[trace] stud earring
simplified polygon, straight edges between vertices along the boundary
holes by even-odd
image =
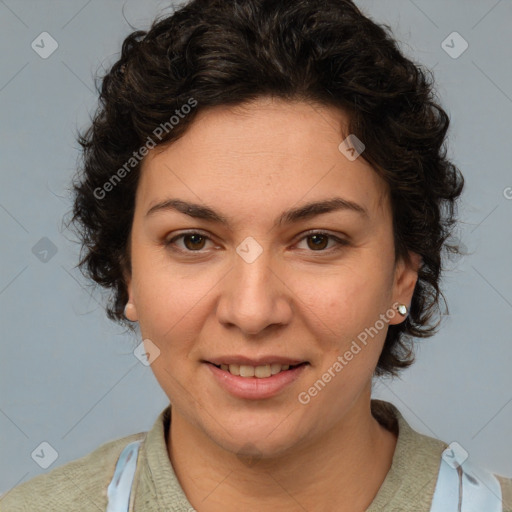
[[[402,304],[399,304],[397,308],[399,314],[405,317],[407,314],[407,310],[408,312],[406,305]]]

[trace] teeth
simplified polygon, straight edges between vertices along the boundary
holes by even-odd
[[[258,366],[254,368],[254,375],[259,378],[266,378],[271,376],[272,375],[271,370],[271,366],[269,364],[262,366]]]
[[[271,364],[271,374],[274,375],[280,372],[282,367],[282,365],[277,363],[273,363],[275,364]]]
[[[231,365],[221,364],[220,366],[222,370],[227,371],[234,375],[244,377],[248,377],[267,378],[278,373],[289,369],[290,365],[286,364],[282,365],[278,363],[272,363],[274,364],[269,364],[257,366],[230,364]]]
[[[228,366],[229,372],[233,374],[234,375],[239,376],[240,374],[240,366],[235,364],[232,364]]]
[[[247,365],[240,365],[239,369],[239,373],[241,377],[253,377],[255,373],[255,367]]]

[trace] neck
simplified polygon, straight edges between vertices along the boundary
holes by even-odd
[[[364,512],[370,506],[390,469],[397,439],[393,433],[385,429],[371,414],[370,401],[370,389],[352,407],[341,421],[319,438],[294,448],[284,456],[274,459],[242,460],[234,454],[223,449],[179,414],[173,410],[167,443],[170,460],[179,481],[190,503],[200,512],[237,512],[242,508],[249,511],[278,510],[285,512],[332,510],[335,502],[337,512]]]

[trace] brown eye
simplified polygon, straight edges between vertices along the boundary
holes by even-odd
[[[183,235],[184,245],[188,248],[186,249],[194,250],[198,250],[202,249],[204,245],[205,237],[199,234],[186,234],[188,235]],[[189,240],[191,244],[189,244],[185,241]]]
[[[165,246],[174,251],[185,253],[198,252],[202,251],[205,246],[206,241],[211,239],[209,237],[198,232],[189,232],[180,234],[165,242]],[[181,245],[176,242],[181,239],[184,242]]]
[[[314,250],[324,250],[328,243],[329,236],[328,236],[324,234],[314,234],[307,237],[308,240],[312,240],[312,245],[307,245]]]
[[[300,243],[305,240],[307,241],[307,246],[306,250],[310,252],[316,252],[329,253],[333,251],[339,250],[349,245],[349,242],[336,236],[324,232],[320,232],[309,232],[305,234],[300,241]],[[329,241],[334,242],[332,247],[328,247]]]
[[[205,248],[205,243],[212,240],[210,237],[199,232],[190,232],[178,235],[165,242],[164,246],[171,250],[180,253],[203,253]],[[310,252],[329,253],[341,249],[345,246],[349,246],[349,242],[331,234],[323,232],[312,232],[305,234],[299,242],[307,240],[307,247],[305,250]],[[330,241],[334,242],[333,247],[328,247]],[[176,242],[182,239],[182,245]]]

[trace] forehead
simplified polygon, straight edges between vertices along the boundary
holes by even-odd
[[[260,99],[237,107],[220,106],[202,110],[181,138],[169,144],[152,149],[142,164],[136,203],[147,210],[168,197],[186,197],[190,202],[216,205],[222,212],[222,206],[230,206],[230,212],[263,213],[275,204],[291,206],[336,196],[361,204],[374,216],[387,207],[388,186],[362,156],[351,162],[338,148],[348,133],[348,117],[339,109],[301,102],[291,102],[280,100]]]

